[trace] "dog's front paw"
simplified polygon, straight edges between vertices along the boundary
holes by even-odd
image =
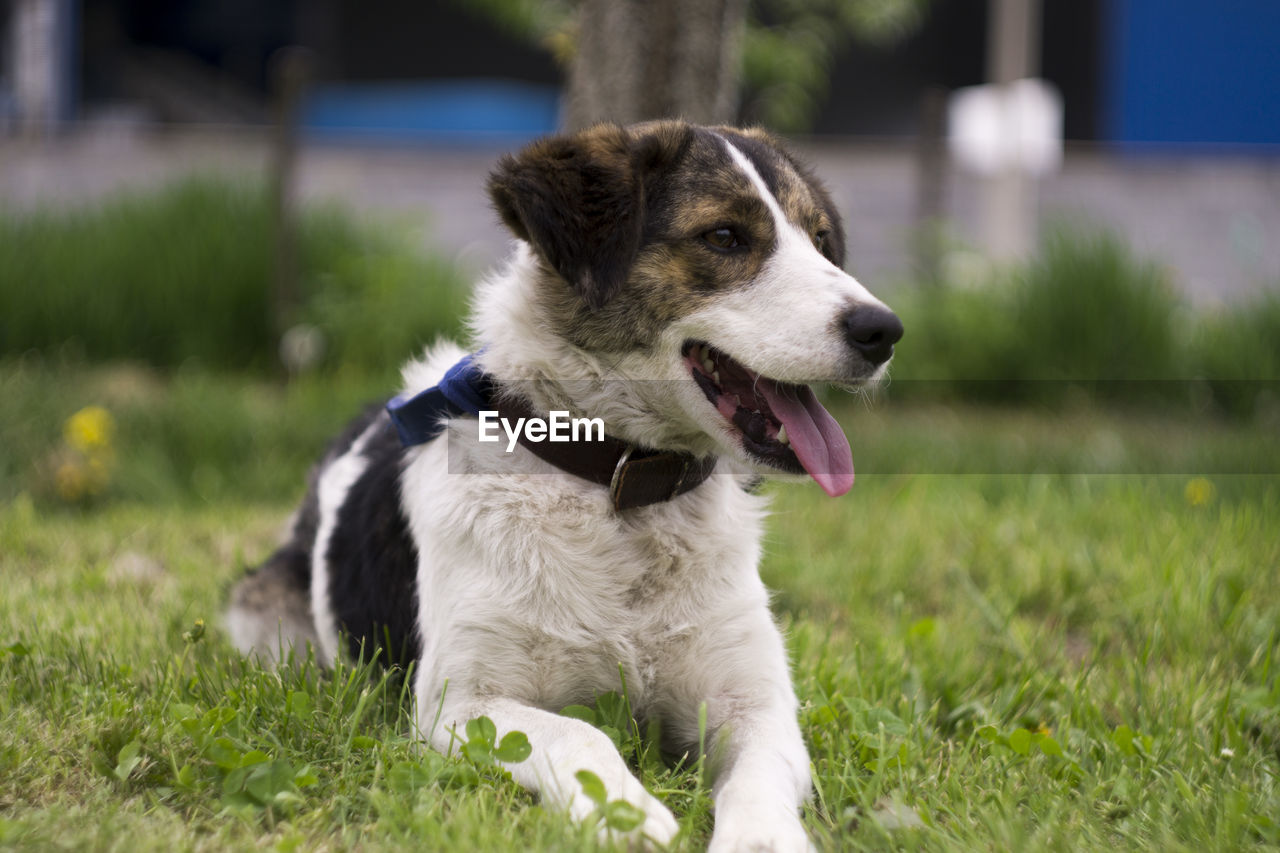
[[[815,850],[797,816],[788,813],[769,819],[761,815],[746,816],[737,820],[724,820],[718,815],[712,838],[707,853],[810,853]]]
[[[603,800],[599,792],[593,791],[589,796],[585,788],[574,796],[569,805],[570,814],[578,822],[599,822],[598,834],[601,841],[607,843],[626,841],[629,846],[669,845],[676,835],[679,828],[673,814],[663,803],[646,791],[641,783],[628,774],[605,788]],[[626,802],[644,816],[638,826],[627,829],[621,828],[628,820],[610,820],[610,815],[618,801]]]

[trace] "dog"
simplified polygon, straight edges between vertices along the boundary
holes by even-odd
[[[898,317],[842,269],[845,253],[841,219],[824,187],[767,132],[662,121],[624,127],[605,125],[542,140],[500,160],[488,181],[489,198],[517,241],[509,263],[478,286],[472,321],[476,352],[441,343],[403,370],[404,395],[357,420],[320,461],[284,545],[234,589],[227,625],[239,649],[272,661],[309,643],[322,664],[359,652],[415,661],[412,686],[421,736],[446,753],[457,726],[485,714],[500,732],[525,732],[532,755],[506,766],[516,781],[577,820],[592,820],[596,807],[574,774],[587,769],[645,816],[628,842],[667,844],[679,829],[671,811],[643,788],[604,733],[558,710],[625,687],[636,718],[659,721],[663,751],[679,755],[697,749],[703,704],[715,809],[711,851],[810,849],[799,814],[812,786],[785,649],[757,569],[767,500],[753,488],[762,477],[811,478],[832,497],[848,492],[855,476],[848,440],[808,385],[867,386],[882,378],[903,329]],[[551,442],[556,413],[586,416],[604,427],[574,441]],[[396,411],[406,400],[428,401],[413,417]]]

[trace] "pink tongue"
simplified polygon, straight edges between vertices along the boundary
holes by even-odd
[[[791,386],[785,391],[762,376],[756,388],[766,399],[773,413],[785,426],[790,444],[799,461],[815,481],[832,497],[843,495],[850,490],[854,482],[854,468],[849,444],[839,425],[817,400],[809,386]]]

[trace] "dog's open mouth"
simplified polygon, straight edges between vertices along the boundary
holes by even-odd
[[[839,425],[817,400],[811,388],[806,385],[780,382],[758,374],[706,343],[692,341],[685,344],[684,356],[694,379],[717,411],[741,433],[743,448],[752,456],[767,464],[792,473],[807,473],[831,496],[843,495],[854,483],[854,470],[849,444]]]

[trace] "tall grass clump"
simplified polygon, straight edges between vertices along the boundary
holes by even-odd
[[[55,352],[93,361],[128,359],[166,368],[191,363],[218,369],[266,369],[276,364],[278,328],[272,280],[274,230],[268,197],[262,187],[197,176],[157,192],[117,196],[92,209],[45,211],[0,217],[0,355]],[[337,210],[304,213],[299,224],[298,243],[301,301],[289,319],[316,323],[331,343],[330,356],[382,367],[391,347],[416,345],[457,328],[462,288],[449,264],[423,257],[394,234],[358,224]],[[386,320],[377,335],[368,335],[372,316]]]
[[[133,358],[170,366],[191,358],[216,366],[245,366],[264,360],[263,342],[271,336],[267,281],[270,268],[270,226],[266,198],[248,188],[194,179],[155,195],[132,195],[114,199],[95,209],[38,212],[0,219],[0,343],[8,354],[70,346],[88,359]]]
[[[1014,282],[1014,312],[1022,341],[1026,342],[1021,374],[1032,379],[1108,380],[1170,379],[1185,374],[1175,339],[1178,322],[1178,299],[1165,271],[1152,262],[1135,257],[1117,237],[1106,233],[1083,234],[1061,231],[1048,238],[1039,255]]]
[[[419,250],[394,233],[355,228],[349,223],[342,223],[338,213],[330,214],[346,227],[344,247],[313,266],[316,273],[299,318],[321,330],[325,343],[325,365],[331,368],[351,367],[384,375],[395,370],[440,336],[460,336],[470,286],[448,260]]]
[[[1205,315],[1199,324],[1193,341],[1195,378],[1207,387],[1213,399],[1221,409],[1233,415],[1250,416],[1265,410],[1275,411],[1280,408],[1280,309],[1280,289],[1274,288],[1243,305],[1229,306]]]
[[[996,273],[990,281],[967,287],[948,285],[910,295],[902,307],[908,334],[895,364],[894,379],[931,381],[903,383],[905,393],[950,394],[969,398],[1013,402],[1054,402],[1078,390],[1100,398],[1131,400],[1137,396],[1158,397],[1174,392],[1166,380],[1186,377],[1189,358],[1183,310],[1166,273],[1155,264],[1134,256],[1120,240],[1109,234],[1061,230],[1047,239],[1037,257],[1026,265]]]

